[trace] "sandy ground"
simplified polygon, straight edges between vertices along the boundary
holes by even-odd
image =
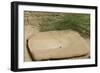
[[[24,52],[24,61],[31,61],[32,60],[29,54],[29,49],[28,51],[26,40],[28,39],[33,35],[38,33],[39,32],[38,28],[39,30],[38,26],[39,27],[38,23],[39,25],[39,20],[38,22],[36,17],[31,15],[29,12],[25,12],[25,16],[24,21],[25,25],[24,23],[25,27],[24,25],[24,31],[25,29],[24,34],[25,34],[24,37],[25,41],[24,39],[25,43],[24,41],[25,46],[23,47],[25,47]],[[32,24],[32,25],[31,26],[31,24]]]

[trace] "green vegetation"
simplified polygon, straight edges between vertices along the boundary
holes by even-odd
[[[89,37],[90,35],[90,15],[88,14],[82,14],[68,13],[51,13],[45,14],[45,12],[43,17],[42,15],[42,21],[40,25],[40,31],[44,31],[59,30],[65,30],[69,29],[77,31],[84,37]]]
[[[78,32],[84,37],[88,37],[89,39],[90,35],[90,14],[84,14],[80,13],[82,14],[76,13],[62,13],[48,12],[37,12],[25,11],[25,19],[26,17],[25,21],[28,22],[30,23],[27,23],[27,24],[31,23],[29,24],[32,25],[34,27],[35,26],[39,26],[40,27],[40,31],[42,32],[46,31],[50,31],[57,30],[57,31],[62,30],[69,30],[70,29]]]

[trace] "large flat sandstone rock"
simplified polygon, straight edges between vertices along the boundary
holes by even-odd
[[[73,57],[87,55],[90,51],[90,50],[89,46],[84,38],[80,36],[80,34],[74,31],[69,31],[70,30],[66,31],[53,31],[43,32],[36,34],[30,38],[29,38],[28,42],[28,46],[30,50],[31,55],[32,53],[32,58],[35,60],[43,60],[56,59],[60,59],[64,58],[65,59]]]

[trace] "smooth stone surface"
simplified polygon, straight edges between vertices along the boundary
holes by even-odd
[[[89,46],[84,38],[80,36],[80,34],[74,31],[69,30],[65,30],[63,31],[53,31],[43,32],[36,34],[33,36],[32,35],[30,39],[29,37],[28,44],[29,48],[33,58],[35,59],[33,60],[42,60],[47,59],[45,60],[54,59],[68,58],[78,56],[87,55],[90,51],[90,50]]]

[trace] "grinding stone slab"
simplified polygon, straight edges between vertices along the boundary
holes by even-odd
[[[32,58],[35,60],[42,60],[57,59],[63,59],[61,58],[67,59],[67,58],[79,56],[86,55],[90,52],[90,50],[89,46],[84,38],[80,36],[81,35],[77,32],[73,31],[66,30],[68,31],[54,31],[42,32],[35,35],[30,38],[29,37],[28,44],[30,51],[31,55],[32,53]]]

